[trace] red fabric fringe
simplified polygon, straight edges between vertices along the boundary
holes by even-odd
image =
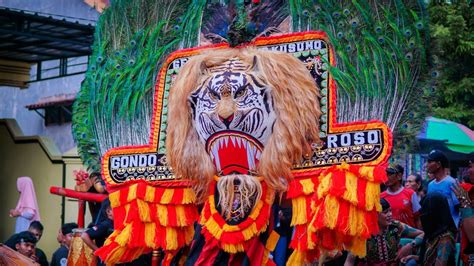
[[[179,186],[166,186],[164,187],[152,186],[144,182],[137,182],[128,187],[123,187],[109,195],[110,196],[114,214],[114,226],[115,232],[107,239],[106,244],[94,253],[109,264],[132,261],[144,253],[148,253],[154,249],[162,249],[166,251],[174,251],[188,244],[192,237],[193,231],[193,224],[198,218],[198,214],[196,206],[192,202],[194,197],[189,190],[185,193],[187,187]],[[128,240],[125,246],[121,246],[116,239],[127,226],[131,227]],[[185,216],[184,219],[178,219],[176,208],[182,208]],[[160,217],[157,209],[159,204],[165,208],[166,213],[159,213],[167,217]],[[153,226],[154,230],[153,235],[148,235],[152,232],[145,232],[145,226]],[[168,236],[167,228],[176,231],[175,237]],[[166,224],[161,224],[159,218],[164,219]],[[136,195],[128,195],[135,190]],[[167,199],[162,197],[166,194]],[[148,196],[147,193],[154,193]]]
[[[346,246],[350,246],[355,237],[365,239],[370,238],[371,234],[378,232],[377,213],[375,209],[368,211],[366,204],[366,197],[368,196],[366,192],[368,182],[379,184],[386,180],[385,165],[375,166],[346,165],[337,165],[326,168],[313,171],[293,172],[295,179],[290,181],[287,198],[295,200],[304,200],[307,210],[305,214],[298,214],[294,213],[293,215],[306,215],[306,223],[300,224],[295,224],[295,228],[294,235],[289,246],[301,252],[305,252],[306,259],[319,257],[320,253],[320,248],[327,250],[341,250]],[[357,201],[352,203],[344,199],[347,188],[346,183],[347,174],[351,173],[357,177],[357,187],[356,192]],[[329,188],[319,199],[317,194],[320,178],[329,174],[331,175]],[[328,224],[332,217],[326,220],[326,204],[334,205],[337,200],[338,211],[332,208],[328,213],[336,212],[337,219],[333,228],[331,224]],[[354,235],[349,230],[351,223],[364,223],[363,229]],[[309,180],[314,186],[314,192],[309,194],[304,192],[303,184],[308,184]],[[353,211],[361,214],[357,216],[359,220],[355,221],[351,221],[351,208],[355,208],[359,211]],[[332,197],[331,200],[332,203],[326,202],[328,196]],[[304,219],[299,219],[298,221],[304,221]]]

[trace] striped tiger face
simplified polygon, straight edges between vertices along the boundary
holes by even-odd
[[[254,173],[264,146],[272,132],[272,128],[276,119],[270,88],[254,74],[253,67],[244,63],[235,57],[221,65],[206,69],[202,82],[189,99],[197,132],[201,141],[205,144],[206,148],[218,171],[223,174],[234,173],[240,173],[245,174]]]

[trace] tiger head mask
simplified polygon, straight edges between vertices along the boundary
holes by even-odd
[[[169,102],[169,115],[166,146],[169,163],[175,173],[179,177],[197,180],[196,184],[197,192],[201,192],[207,188],[208,181],[215,175],[242,174],[260,176],[274,189],[281,191],[286,189],[286,180],[291,177],[291,168],[293,164],[299,162],[304,154],[311,150],[311,144],[319,141],[319,93],[315,82],[301,61],[288,54],[257,50],[252,48],[212,50],[193,57],[181,69],[170,91]]]

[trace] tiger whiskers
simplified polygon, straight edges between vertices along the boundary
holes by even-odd
[[[250,175],[229,175],[220,177],[217,183],[217,189],[219,192],[219,198],[217,204],[221,210],[221,215],[227,220],[238,218],[244,218],[246,214],[253,209],[256,203],[260,200],[262,193],[262,187],[259,180],[255,177]],[[237,213],[237,217],[235,217]]]

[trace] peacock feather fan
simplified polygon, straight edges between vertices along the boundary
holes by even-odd
[[[89,67],[74,106],[73,115],[73,134],[82,160],[91,172],[100,172],[102,155],[110,148],[129,145],[139,145],[148,143],[153,106],[153,90],[157,73],[168,54],[174,50],[196,46],[202,31],[218,37],[217,42],[237,40],[236,44],[245,40],[250,40],[267,28],[277,26],[289,14],[284,12],[283,0],[271,1],[263,1],[259,4],[253,4],[248,1],[162,0],[141,0],[133,1],[119,0],[112,2],[111,6],[102,14],[96,27],[95,40]],[[245,32],[240,36],[228,37],[233,33]],[[208,14],[214,13],[214,16],[203,17],[203,13]],[[241,31],[242,26],[249,31]],[[233,27],[238,27],[233,32]]]
[[[78,147],[78,151],[82,160],[91,172],[100,172],[101,166],[101,156],[109,149],[118,146],[147,144],[149,139],[149,132],[153,107],[153,90],[157,74],[162,62],[170,52],[180,48],[194,46],[197,41],[202,12],[206,1],[189,0],[185,1],[144,0],[130,1],[113,1],[111,6],[101,15],[96,28],[94,47],[87,72],[73,109],[73,135]]]
[[[335,50],[337,65],[330,70],[338,85],[338,122],[376,119],[387,123],[401,144],[413,141],[427,106],[426,88],[417,83],[425,69],[425,59],[424,42],[426,26],[426,16],[423,3],[406,0],[354,0],[350,1],[334,0],[309,1],[297,0],[254,1],[240,0],[179,0],[143,0],[131,1],[112,1],[112,5],[101,15],[96,30],[93,52],[87,73],[74,107],[73,132],[81,158],[90,171],[100,172],[100,158],[110,148],[121,146],[147,144],[153,107],[153,90],[159,68],[168,54],[177,49],[195,46],[203,37],[212,42],[227,41],[235,46],[272,31],[289,16],[293,31],[320,30],[326,31]]]
[[[426,55],[424,47],[427,27],[426,13],[423,1],[387,0],[380,1],[370,0],[328,0],[312,1],[290,0],[290,8],[292,15],[292,26],[294,31],[321,30],[326,31],[335,50],[337,66],[329,68],[338,86],[337,115],[338,122],[364,121],[376,119],[384,122],[394,131],[395,149],[401,150],[403,143],[411,145],[424,119],[428,100],[419,81],[426,71]]]

